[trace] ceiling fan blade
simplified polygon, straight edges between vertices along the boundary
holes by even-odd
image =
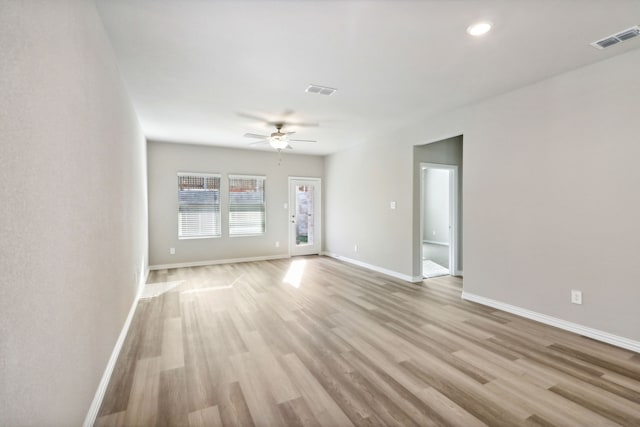
[[[290,135],[296,133],[295,131],[290,131],[292,132],[286,132],[287,135]]]
[[[295,142],[304,142],[315,143],[318,141],[314,140],[297,139],[291,139],[288,141]]]
[[[250,133],[246,133],[242,136],[249,138],[265,139],[269,138],[269,136],[256,134]]]
[[[268,141],[264,140],[265,141],[259,141],[248,144],[251,146],[257,145],[268,144]]]
[[[286,126],[290,126],[309,127],[318,127],[319,125],[319,123],[314,123],[296,122],[298,123],[291,122],[287,122],[283,124]]]
[[[291,145],[287,145],[285,148],[285,149],[289,149],[293,150],[293,147]]]

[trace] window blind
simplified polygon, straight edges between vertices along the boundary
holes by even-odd
[[[229,235],[231,236],[264,234],[266,227],[265,179],[265,177],[261,176],[229,175]]]
[[[178,198],[179,202],[178,221],[178,238],[194,238],[221,237],[220,192],[220,175],[210,174],[200,174],[178,173]]]

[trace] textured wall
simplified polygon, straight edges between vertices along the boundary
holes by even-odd
[[[92,1],[4,1],[0,3],[0,158],[0,326],[0,425],[69,426],[82,424],[137,291],[136,276],[143,276],[147,254],[145,143]]]

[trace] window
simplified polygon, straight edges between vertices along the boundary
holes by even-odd
[[[217,237],[221,237],[220,192],[220,175],[210,174],[178,173],[178,198],[179,202],[178,223],[178,235],[179,239]]]
[[[229,236],[254,235],[265,233],[266,216],[265,201],[265,176],[258,176],[229,175]]]

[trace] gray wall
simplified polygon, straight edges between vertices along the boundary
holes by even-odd
[[[350,255],[349,246],[355,241],[366,239],[368,251],[359,254],[362,261],[407,274],[420,271],[411,259],[419,260],[419,244],[411,244],[413,236],[419,241],[419,218],[406,197],[397,195],[410,189],[412,179],[406,171],[417,170],[413,146],[464,134],[464,205],[463,210],[465,291],[631,339],[640,342],[640,318],[637,307],[640,296],[636,269],[640,255],[640,191],[640,169],[637,164],[640,155],[638,110],[640,50],[636,50],[479,103],[437,116],[418,118],[387,135],[381,135],[367,146],[359,146],[327,157],[327,247],[346,256]],[[349,176],[372,187],[366,195],[350,201],[352,185],[340,185]],[[569,296],[571,288],[583,290],[584,305],[571,305]],[[400,200],[398,210],[390,212],[385,207],[389,198]],[[419,196],[419,176],[416,171],[413,183],[415,196]],[[369,219],[365,225],[358,221],[364,214]]]
[[[458,261],[457,268],[459,271],[463,270],[464,236],[464,232],[463,228],[464,222],[463,214],[464,204],[464,178],[463,155],[463,136],[457,136],[428,144],[414,147],[413,152],[414,186],[414,209],[413,211],[416,233],[414,240],[414,255],[419,254],[421,242],[419,237],[420,205],[420,193],[419,195],[421,170],[420,163],[432,163],[458,166],[458,210],[457,214],[458,218],[457,253]],[[414,263],[414,274],[420,275],[420,265]],[[415,270],[417,266],[417,273]]]
[[[282,255],[288,255],[288,210],[283,207],[288,201],[288,176],[323,177],[324,157],[285,153],[282,157],[282,163],[278,165],[279,155],[274,152],[234,149],[195,145],[158,142],[148,142],[149,221],[150,265],[158,265]],[[222,238],[216,238],[179,240],[177,234],[178,215],[177,186],[177,172],[222,173],[222,179]],[[266,234],[259,236],[236,237],[228,238],[227,174],[253,174],[266,176]],[[176,249],[175,255],[170,255],[169,251],[172,247]],[[276,248],[275,241],[280,241],[280,247]]]
[[[640,341],[639,289],[637,276],[640,257],[640,190],[639,145],[640,123],[637,118],[640,87],[637,70],[640,65],[640,50],[632,52],[540,83],[489,101],[475,109],[469,132],[465,133],[465,208],[466,246],[465,291]],[[570,289],[583,290],[583,305],[570,304]],[[615,73],[615,79],[602,78]]]
[[[412,244],[413,238],[411,224],[413,207],[411,155],[414,147],[389,143],[380,143],[373,145],[362,145],[328,156],[325,160],[325,213],[326,234],[325,247],[327,252],[370,264],[408,275],[412,273]],[[396,209],[390,209],[390,201],[396,201]],[[415,238],[420,242],[419,223]],[[415,276],[421,276],[419,263]],[[353,250],[356,244],[359,251]]]
[[[423,240],[440,243],[448,245],[450,241],[450,211],[449,207],[450,201],[450,172],[446,170],[430,168],[423,171]]]
[[[136,275],[143,277],[147,250],[145,143],[92,1],[51,1],[4,1],[0,3],[0,158],[0,237],[0,425],[69,426],[82,424],[137,291]]]

